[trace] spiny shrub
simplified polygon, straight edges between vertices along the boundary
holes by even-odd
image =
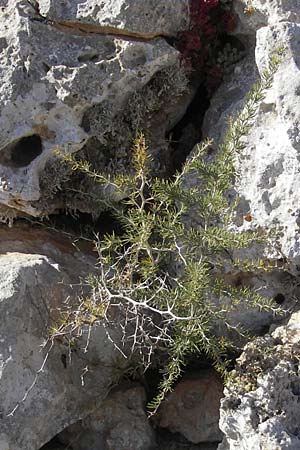
[[[176,173],[172,179],[159,179],[151,175],[150,160],[144,137],[140,132],[134,143],[132,162],[132,172],[114,176],[93,171],[87,161],[78,161],[71,155],[65,157],[75,170],[82,170],[105,188],[115,191],[115,198],[124,199],[118,202],[106,198],[100,199],[118,219],[123,231],[120,235],[110,233],[95,242],[98,253],[97,274],[89,277],[88,282],[91,288],[91,296],[80,301],[76,308],[72,307],[64,312],[59,323],[52,330],[52,337],[61,336],[70,339],[87,332],[87,348],[91,329],[96,324],[102,324],[111,338],[110,330],[115,327],[122,331],[122,340],[115,344],[126,357],[139,354],[145,368],[152,362],[154,353],[158,350],[166,353],[168,360],[164,368],[158,394],[150,406],[155,411],[180,374],[189,357],[205,353],[211,358],[218,370],[226,370],[226,355],[233,344],[228,338],[229,333],[218,337],[215,330],[221,322],[231,333],[233,328],[228,318],[242,301],[244,307],[257,307],[276,312],[273,302],[247,287],[234,287],[224,280],[224,263],[244,271],[265,267],[262,261],[233,261],[228,255],[232,249],[245,247],[262,238],[259,232],[237,232],[228,227],[232,211],[227,194],[235,176],[234,161],[236,153],[242,151],[244,144],[243,137],[248,133],[258,107],[271,83],[280,61],[276,54],[270,62],[269,69],[262,74],[262,81],[254,86],[247,98],[244,108],[235,121],[230,123],[228,131],[213,160],[209,162],[204,157],[210,146],[209,141],[200,146],[186,162],[181,172]],[[187,218],[192,210],[199,220],[197,226],[188,223]],[[190,176],[197,180],[197,185],[191,188],[186,187],[186,181]],[[240,328],[234,328],[235,333],[241,333]]]

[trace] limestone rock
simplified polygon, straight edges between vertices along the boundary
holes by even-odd
[[[286,1],[274,0],[267,1],[261,0],[251,0],[251,3],[245,0],[238,0],[233,3],[235,12],[238,14],[239,20],[237,29],[234,33],[242,35],[250,34],[265,26],[271,26],[281,21],[294,22],[300,22],[300,18],[299,5],[293,0],[284,0]]]
[[[65,446],[62,444],[57,442],[56,438],[55,440],[53,440],[49,443],[42,447],[40,450],[65,450]]]
[[[287,324],[275,329],[272,334],[255,340],[246,346],[242,355],[238,361],[236,369],[225,391],[225,397],[221,402],[221,411],[220,426],[225,435],[224,442],[219,446],[219,450],[242,450],[251,448],[251,450],[295,450],[300,448],[300,423],[299,419],[300,409],[299,397],[300,393],[300,380],[298,370],[300,327],[299,313],[295,313]]]
[[[255,50],[250,45],[249,56],[238,64],[233,73],[222,86],[213,98],[205,119],[205,133],[219,142],[224,134],[229,115],[235,117],[238,110],[242,108],[246,94],[267,68],[272,54],[283,47],[284,51],[282,63],[274,77],[274,82],[260,106],[258,113],[249,134],[245,139],[246,147],[238,157],[237,166],[239,175],[235,188],[241,199],[238,225],[241,230],[257,226],[269,229],[276,228],[278,232],[278,246],[274,245],[272,250],[266,250],[265,257],[270,258],[287,259],[290,270],[295,274],[300,260],[298,192],[299,183],[300,115],[300,79],[299,58],[300,46],[299,42],[300,32],[299,16],[300,10],[298,2],[258,1],[250,2],[254,9],[250,15],[242,12],[247,5],[246,1],[234,3],[240,18],[240,26],[236,33],[240,38],[250,42],[256,41]],[[253,220],[250,224],[243,219],[249,212]]]
[[[187,440],[194,443],[207,442],[219,442],[222,438],[222,434],[218,428],[220,400],[223,394],[223,387],[220,379],[214,371],[199,371],[193,378],[184,379],[178,383],[174,390],[162,404],[158,412],[158,417],[155,419],[159,427],[167,428],[172,432],[178,432],[185,436]]]
[[[121,0],[107,1],[89,0],[85,2],[77,0],[73,0],[67,4],[61,3],[59,6],[55,0],[39,0],[39,10],[41,14],[53,20],[76,21],[87,23],[106,25],[143,33],[152,32],[160,32],[174,34],[179,30],[187,28],[187,16],[189,5],[188,0],[168,0],[162,1],[152,0],[148,0],[147,5],[139,0]]]
[[[0,190],[1,216],[6,217],[23,212],[34,216],[50,213],[58,208],[85,209],[89,212],[94,209],[85,202],[77,200],[74,190],[78,191],[83,187],[80,179],[67,202],[63,194],[59,197],[62,186],[72,175],[55,153],[56,149],[68,153],[93,149],[95,166],[102,168],[114,160],[116,166],[121,169],[140,119],[140,107],[157,122],[152,126],[164,147],[166,129],[183,114],[191,94],[186,91],[185,75],[179,76],[179,53],[161,37],[147,41],[86,31],[82,32],[73,25],[62,28],[54,21],[43,19],[34,7],[37,2],[24,0],[10,0],[1,3],[0,16],[0,52],[1,58],[0,81]],[[64,19],[67,10],[70,14],[70,19],[77,21],[83,15],[86,22],[112,21],[113,16],[119,25],[131,27],[132,22],[143,26],[136,20],[142,9],[150,18],[143,27],[155,25],[154,33],[168,22],[173,34],[181,28],[185,16],[182,11],[185,2],[172,0],[168,2],[157,2],[154,8],[151,2],[129,2],[111,1],[105,2],[105,10],[101,10],[97,2],[82,3],[77,1],[65,2],[40,2],[41,13]],[[163,18],[160,11],[167,7],[167,17]],[[173,106],[182,95],[181,107]],[[154,91],[160,91],[161,99],[154,95]],[[151,96],[153,105],[148,102]],[[159,83],[163,83],[164,89],[160,87]]]
[[[72,445],[72,450],[116,450],[149,450],[154,449],[155,443],[154,432],[151,427],[145,412],[146,397],[144,389],[141,385],[134,384],[120,386],[110,393],[106,399],[101,404],[93,413],[80,422],[71,426],[66,430],[60,434],[59,439],[66,444]]]
[[[105,331],[100,327],[94,330],[88,354],[84,353],[80,342],[71,350],[62,343],[57,343],[52,349],[42,372],[38,374],[39,370],[43,365],[49,346],[41,347],[49,335],[49,328],[58,317],[57,311],[68,298],[71,303],[76,297],[76,287],[73,283],[78,283],[78,276],[90,271],[96,259],[90,254],[82,255],[64,239],[59,239],[48,232],[40,230],[33,234],[17,227],[10,231],[4,230],[5,240],[1,236],[0,251],[0,312],[1,316],[0,337],[0,450],[38,450],[71,423],[84,417],[105,397],[115,379],[113,373],[116,359],[119,355],[107,339]],[[80,376],[88,366],[89,370],[84,378],[84,387]]]

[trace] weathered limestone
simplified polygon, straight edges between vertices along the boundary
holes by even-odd
[[[271,0],[267,1],[261,0],[252,0],[251,4],[243,0],[234,1],[234,8],[240,19],[238,25],[237,29],[234,33],[244,35],[250,34],[265,26],[271,26],[277,23],[285,21],[287,22],[298,23],[300,22],[300,16],[299,5],[293,0]],[[252,7],[249,12],[249,6]]]
[[[187,14],[189,6],[188,0],[166,0],[163,2],[155,0],[148,0],[147,5],[139,0],[124,0],[106,1],[90,0],[83,2],[80,0],[73,0],[67,4],[58,5],[55,0],[39,0],[39,10],[42,15],[54,20],[73,21],[79,21],[83,23],[106,25],[143,33],[152,32],[160,32],[174,34],[187,25]]]
[[[231,380],[225,390],[225,397],[221,402],[221,413],[220,426],[226,437],[223,443],[219,446],[219,450],[245,450],[251,448],[251,450],[295,450],[300,448],[300,420],[299,422],[300,408],[299,398],[300,392],[300,380],[298,370],[299,355],[300,321],[299,313],[294,313],[286,326],[279,327],[271,334],[255,340],[246,346],[242,355],[239,359]]]
[[[260,107],[249,134],[244,140],[245,148],[237,158],[237,167],[239,174],[235,187],[241,199],[235,225],[241,230],[260,226],[264,228],[277,230],[277,241],[265,247],[263,257],[269,260],[277,260],[279,266],[293,274],[294,292],[290,293],[296,305],[299,298],[297,283],[299,272],[300,251],[299,240],[299,207],[298,194],[300,182],[299,173],[300,127],[300,57],[300,7],[298,2],[274,0],[268,1],[254,0],[250,3],[245,1],[235,1],[235,9],[239,16],[239,24],[235,33],[248,47],[248,57],[236,66],[234,72],[224,83],[213,98],[205,119],[205,132],[219,142],[224,134],[228,117],[233,116],[242,108],[246,94],[268,66],[270,59],[275,52],[283,48],[282,63],[274,77],[274,81]],[[288,324],[277,329],[271,334],[255,340],[246,346],[237,366],[232,382],[228,384],[221,406],[220,428],[226,434],[219,450],[295,450],[299,448],[299,379],[298,368],[299,314],[293,316]],[[283,300],[291,285],[283,281],[281,295],[273,299]],[[269,279],[265,286],[273,286]],[[246,220],[247,215],[251,215],[251,221]],[[255,248],[250,255],[255,256]]]
[[[183,114],[192,94],[178,65],[179,56],[164,35],[174,36],[187,25],[187,0],[115,0],[100,2],[95,0],[60,2],[52,0],[0,0],[0,215],[4,220],[14,215],[44,215],[63,209],[77,209],[97,215],[98,211],[75,191],[85,187],[86,179],[75,177],[55,153],[56,149],[89,157],[96,167],[116,171],[128,165],[128,148],[136,128],[142,123],[156,147],[154,162],[156,172],[163,172],[167,158],[166,133]],[[47,335],[53,312],[68,297],[75,299],[78,276],[93,269],[95,260],[89,247],[80,254],[63,241],[44,231],[15,229],[0,231],[0,450],[38,450],[55,436],[68,440],[68,433],[83,432],[72,450],[96,450],[100,446],[107,450],[150,449],[156,444],[144,411],[145,393],[141,387],[132,386],[107,395],[115,381],[115,366],[120,369],[120,358],[100,326],[93,331],[88,353],[72,350],[72,363],[70,367],[68,348],[59,343],[51,352],[44,370],[34,384],[35,376],[43,363],[47,350],[40,347]],[[299,226],[300,220],[298,193],[300,182],[300,7],[296,0],[244,0],[233,3],[240,20],[235,34],[248,50],[248,57],[240,62],[213,98],[204,123],[205,133],[219,141],[224,133],[228,116],[236,114],[252,85],[263,73],[273,52],[284,46],[283,61],[260,108],[237,165],[240,175],[235,185],[241,199],[235,225],[241,230],[249,227],[278,228],[278,243],[265,248],[264,257],[291,271],[293,277],[276,270],[269,274],[260,272],[244,278],[242,273],[225,274],[239,285],[251,285],[276,302],[290,307],[299,297],[298,277],[300,264]],[[294,315],[289,323],[247,345],[222,401],[220,427],[225,436],[219,450],[296,450],[300,448],[299,397],[299,315]],[[200,443],[219,441],[222,436],[217,425],[221,384],[210,374],[201,379],[181,381],[161,408],[157,421],[158,426],[183,435],[191,442]],[[273,319],[271,314],[247,310],[242,303],[241,308],[229,318],[233,325],[241,324],[255,333],[262,332]],[[87,370],[83,387],[81,374]],[[31,385],[26,401],[21,401]]]
[[[274,245],[272,250],[266,250],[266,257],[278,259],[287,258],[287,266],[295,274],[300,260],[299,229],[298,187],[300,182],[299,167],[300,132],[300,93],[299,39],[300,35],[299,6],[294,2],[284,2],[276,1],[266,2],[258,1],[250,2],[254,9],[251,15],[243,12],[248,2],[236,2],[236,8],[239,13],[240,23],[236,34],[241,40],[252,42],[256,39],[255,54],[255,61],[253,57],[254,50],[249,49],[249,57],[239,63],[232,74],[219,90],[213,99],[205,120],[205,132],[219,141],[225,130],[228,116],[234,117],[243,104],[245,96],[255,82],[267,67],[272,54],[283,47],[284,53],[280,67],[274,78],[274,82],[260,106],[259,111],[249,135],[245,139],[246,147],[238,158],[239,177],[236,183],[236,190],[241,198],[238,222],[240,229],[259,226],[269,229],[277,227],[279,237],[277,249]],[[248,222],[243,219],[250,212],[253,222]]]
[[[63,443],[72,445],[72,450],[116,450],[150,450],[155,448],[155,434],[145,413],[146,397],[144,388],[137,384],[129,383],[126,385],[120,386],[111,392],[101,405],[96,409],[84,420],[71,426],[59,435],[59,438]]]
[[[223,394],[223,387],[221,379],[215,372],[207,370],[203,370],[196,373],[194,377],[184,379],[178,383],[173,392],[168,396],[159,409],[158,415],[155,421],[160,427],[167,428],[172,432],[179,432],[191,442],[195,443],[208,442],[216,442],[221,441],[222,435],[218,427],[220,400]]]
[[[103,12],[97,2],[69,2],[66,7],[62,2],[40,1],[40,13],[46,16],[44,20],[38,13],[37,3],[24,0],[10,0],[4,3],[0,13],[0,52],[1,58],[0,81],[0,193],[1,214],[4,218],[24,212],[35,216],[49,213],[57,208],[68,207],[74,209],[83,207],[73,194],[70,204],[66,204],[66,198],[55,198],[62,184],[72,176],[55,153],[56,149],[72,153],[84,148],[86,144],[95,151],[93,162],[102,168],[112,158],[110,152],[119,152],[115,157],[115,166],[122,169],[122,159],[130,144],[139,120],[146,121],[146,112],[140,113],[140,108],[147,110],[147,121],[155,114],[155,124],[148,126],[153,128],[163,147],[166,130],[183,114],[191,94],[186,89],[186,82],[178,69],[179,53],[162,38],[146,40],[125,36],[100,34],[96,29],[80,32],[72,22],[82,21],[95,24],[109,23],[115,26],[131,28],[135,23],[138,31],[168,32],[173,35],[186,26],[187,12],[185,1],[173,0],[168,2],[148,3],[120,1],[116,2],[106,2]],[[155,87],[147,85],[159,83],[156,78],[162,77],[164,87],[159,99],[154,93]],[[70,26],[60,27],[53,19],[67,21]],[[178,99],[185,92],[187,92],[178,108]],[[148,104],[152,94],[153,105]],[[142,7],[144,17],[140,16]],[[136,98],[140,90],[140,99]]]
[[[12,231],[0,229],[0,312],[1,316],[0,337],[0,450],[38,450],[71,423],[84,417],[106,396],[114,379],[115,360],[121,357],[108,340],[104,331],[100,326],[93,331],[88,353],[84,353],[81,342],[71,349],[65,345],[57,343],[52,349],[42,372],[36,377],[39,370],[43,365],[49,346],[41,347],[49,333],[49,328],[58,317],[57,308],[61,308],[66,300],[74,303],[78,277],[92,270],[95,259],[91,253],[80,253],[64,239],[60,239],[48,232],[38,230],[34,233],[15,227]],[[89,369],[85,376],[83,386],[81,376],[85,371],[85,367]],[[26,400],[22,400],[28,391]]]

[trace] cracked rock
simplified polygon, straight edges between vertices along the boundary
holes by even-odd
[[[58,208],[67,207],[65,200],[56,196],[57,191],[63,191],[62,184],[70,175],[57,155],[57,151],[72,153],[84,148],[94,137],[97,141],[95,161],[108,151],[110,137],[117,133],[124,141],[121,153],[130,148],[136,124],[128,123],[128,118],[119,119],[119,115],[132,104],[132,96],[146,88],[158,74],[165,73],[165,84],[171,84],[168,93],[154,107],[152,112],[157,121],[160,109],[165,120],[161,120],[160,133],[155,123],[155,132],[164,142],[167,126],[182,116],[191,94],[182,97],[181,107],[170,107],[171,99],[177,99],[183,94],[181,82],[174,84],[169,72],[178,73],[179,54],[163,37],[147,40],[133,39],[129,36],[109,35],[96,32],[79,32],[74,24],[60,28],[55,22],[43,19],[27,0],[10,0],[1,3],[0,18],[0,138],[0,214],[3,218],[24,213],[34,216],[49,214]],[[59,19],[78,21],[84,17],[85,22],[110,23],[115,26],[132,28],[133,23],[140,24],[136,18],[141,14],[141,2],[134,2],[128,7],[127,2],[106,2],[103,10],[94,2],[69,2],[66,11],[63,2],[40,2],[40,14]],[[148,26],[152,32],[163,29],[173,34],[181,29],[187,13],[183,13],[183,1],[156,2],[156,6],[143,4],[143,13],[149,16],[143,30]],[[96,134],[82,124],[86,112],[96,107],[98,128]],[[81,209],[75,199],[69,209]],[[170,24],[169,29],[164,28],[166,23]],[[119,143],[114,139],[115,147]],[[166,7],[166,14],[161,13]]]

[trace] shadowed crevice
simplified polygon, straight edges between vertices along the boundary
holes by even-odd
[[[33,161],[42,153],[43,149],[42,141],[41,137],[37,133],[29,136],[24,137],[10,144],[4,148],[0,152],[0,164],[4,166],[15,168],[20,168],[28,166]]]

